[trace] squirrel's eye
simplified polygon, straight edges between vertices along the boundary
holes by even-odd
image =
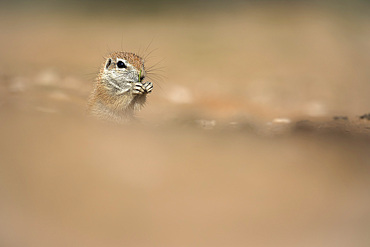
[[[117,67],[120,68],[127,68],[126,64],[122,61],[118,61],[117,63]]]

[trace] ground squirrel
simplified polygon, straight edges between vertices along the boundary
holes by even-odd
[[[104,120],[109,120],[117,122],[125,122],[134,118],[134,113],[142,107],[145,103],[147,94],[151,92],[153,88],[153,84],[149,82],[142,83],[146,74],[144,64],[144,60],[139,56],[133,53],[127,52],[113,52],[108,56],[103,65],[97,78],[93,92],[91,94],[88,105],[88,109],[90,114]]]

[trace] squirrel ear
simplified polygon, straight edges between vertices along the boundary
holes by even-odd
[[[106,63],[105,67],[106,69],[110,66],[112,61],[111,58],[109,58]]]

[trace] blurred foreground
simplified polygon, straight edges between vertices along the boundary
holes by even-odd
[[[299,5],[289,6],[251,5],[224,11],[196,13],[189,18],[188,12],[164,12],[157,16],[79,15],[75,13],[22,13],[2,10],[0,26],[3,37],[0,41],[0,185],[0,246],[266,246],[370,246],[370,122],[364,114],[369,112],[370,22],[369,16]],[[124,49],[148,55],[148,67],[153,65],[158,69],[150,79],[156,85],[146,108],[139,114],[140,122],[121,126],[99,123],[85,117],[85,105],[107,45],[110,51]]]

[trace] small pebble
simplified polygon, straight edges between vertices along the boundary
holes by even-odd
[[[368,113],[366,114],[362,115],[358,118],[363,119],[370,120],[370,113]]]
[[[346,116],[334,116],[333,119],[336,120],[348,120],[348,117]]]
[[[272,120],[272,123],[282,123],[287,124],[291,123],[291,120],[288,118],[276,118]]]
[[[27,79],[20,77],[16,77],[10,82],[9,87],[9,91],[12,93],[17,93],[24,92],[26,88],[27,80]]]
[[[45,70],[40,73],[36,78],[36,83],[40,85],[49,86],[55,85],[59,83],[60,79],[59,75],[54,71],[49,69],[50,70]]]
[[[186,88],[182,86],[173,86],[169,91],[166,98],[173,103],[180,104],[188,104],[193,102],[193,97],[190,91]]]
[[[202,128],[207,129],[213,129],[216,125],[216,120],[198,120],[196,121]]]

